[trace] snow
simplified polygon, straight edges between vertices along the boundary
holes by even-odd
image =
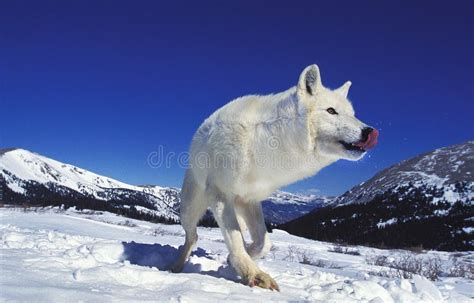
[[[474,233],[474,227],[466,227],[462,228],[464,232],[468,233],[471,234],[469,233]]]
[[[383,228],[387,225],[391,225],[395,223],[397,223],[398,219],[396,218],[392,218],[386,221],[377,223],[377,227],[379,228]]]
[[[9,183],[9,188],[13,191],[20,194],[25,194],[26,192],[24,188],[19,185],[21,184],[15,183],[11,183],[10,185]]]
[[[300,238],[276,229],[270,236],[274,246],[267,258],[257,261],[260,267],[274,277],[281,287],[281,293],[241,285],[233,269],[227,263],[227,251],[218,229],[200,228],[198,246],[181,274],[171,274],[166,269],[176,256],[184,235],[180,226],[156,224],[125,218],[108,213],[63,211],[53,208],[30,211],[1,208],[0,213],[0,301],[71,302],[179,301],[194,302],[255,301],[259,302],[276,301],[365,302],[436,302],[445,301],[468,302],[474,295],[473,282],[462,278],[443,278],[435,283],[416,275],[412,280],[382,277],[375,274],[382,267],[366,264],[365,256],[377,254],[393,254],[398,251],[386,251],[363,247],[356,247],[362,255],[358,256],[329,252],[333,244]],[[324,266],[298,263],[298,258],[288,258],[290,250],[306,254],[312,258],[323,261]],[[438,256],[445,262],[449,262],[449,253],[429,252]]]
[[[424,300],[437,301],[441,301],[443,298],[440,292],[433,283],[432,283],[427,279],[423,277],[417,276],[416,275],[413,279],[414,285],[415,288],[418,293],[421,293],[423,301]]]
[[[438,209],[434,211],[434,214],[437,216],[445,216],[449,214],[449,209]]]
[[[405,175],[407,180],[410,180],[412,177],[414,175],[420,179],[414,183],[415,186],[422,186],[426,184],[430,185],[431,186],[441,187],[445,184],[447,180],[446,178],[442,178],[438,176],[435,174],[430,174],[420,171],[404,171],[406,172],[401,172],[402,175]]]
[[[268,200],[276,204],[304,204],[312,202],[317,199],[322,200],[323,203],[331,200],[331,198],[324,197],[320,197],[313,194],[306,195],[302,194],[295,194],[278,190],[273,193],[271,197],[268,198]]]

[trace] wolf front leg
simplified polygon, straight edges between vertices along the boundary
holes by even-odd
[[[224,239],[229,251],[229,258],[230,262],[242,279],[242,283],[251,287],[256,286],[263,288],[280,291],[278,285],[273,278],[261,270],[260,270],[246,251],[243,236],[239,225],[234,207],[234,201],[218,201],[213,205],[212,209],[216,220],[222,232]]]
[[[263,257],[270,251],[271,247],[271,243],[267,232],[261,203],[259,202],[247,202],[237,198],[235,203],[237,215],[241,217],[248,229],[252,239],[253,243],[247,247],[247,251],[250,256],[254,259],[258,259]]]

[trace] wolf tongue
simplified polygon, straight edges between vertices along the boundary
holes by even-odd
[[[368,139],[365,143],[364,141],[364,149],[369,149],[373,147],[377,144],[378,138],[378,131],[375,129],[369,134]]]
[[[371,133],[369,133],[367,140],[364,142],[359,142],[352,144],[355,146],[365,149],[369,149],[373,147],[377,144],[378,138],[378,131],[374,129]]]

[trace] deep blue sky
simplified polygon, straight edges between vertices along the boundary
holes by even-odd
[[[147,166],[147,155],[162,145],[165,151],[186,152],[194,131],[209,114],[235,97],[252,93],[264,94],[283,90],[295,85],[302,68],[316,62],[320,67],[324,85],[335,88],[350,79],[353,83],[349,96],[360,119],[379,128],[381,135],[378,147],[359,163],[340,161],[315,176],[286,188],[298,192],[320,189],[322,194],[339,194],[390,165],[419,153],[474,138],[473,61],[473,1],[289,1],[283,2],[267,1],[188,1],[1,1],[0,9],[0,147],[17,146],[133,184],[154,184],[180,186],[184,171],[175,165],[167,169]]]

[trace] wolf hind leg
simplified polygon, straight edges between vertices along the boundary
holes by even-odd
[[[206,198],[204,191],[198,187],[192,176],[190,171],[187,171],[185,177],[181,194],[181,199],[180,214],[181,224],[185,232],[185,243],[181,248],[179,257],[171,266],[171,271],[176,273],[181,272],[187,259],[188,259],[198,239],[197,230],[197,225],[207,208],[209,202]]]

